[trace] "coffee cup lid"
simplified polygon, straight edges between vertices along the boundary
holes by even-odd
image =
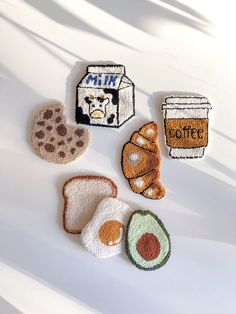
[[[165,103],[162,104],[162,110],[169,109],[211,109],[212,107],[209,101],[206,97],[200,96],[184,96],[172,95],[174,96],[169,96],[165,98]]]

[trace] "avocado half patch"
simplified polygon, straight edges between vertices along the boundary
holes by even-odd
[[[150,211],[137,210],[133,212],[130,218],[127,226],[126,243],[126,252],[129,258],[134,265],[140,269],[145,270],[154,270],[164,265],[167,261],[170,255],[171,245],[169,235],[163,224],[155,214]]]

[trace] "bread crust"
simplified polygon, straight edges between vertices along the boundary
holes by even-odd
[[[83,229],[74,231],[68,230],[68,228],[66,226],[66,216],[68,209],[68,198],[65,192],[66,186],[70,183],[75,180],[84,180],[88,181],[93,179],[98,181],[100,180],[105,182],[111,186],[113,190],[111,197],[115,198],[117,196],[118,190],[117,186],[116,185],[111,179],[104,176],[82,175],[84,176],[76,176],[69,179],[65,182],[63,188],[62,193],[64,198],[64,202],[63,221],[63,226],[65,231],[72,234],[79,234],[83,231],[81,230]]]

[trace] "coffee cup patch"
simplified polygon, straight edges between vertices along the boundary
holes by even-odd
[[[203,157],[205,149],[208,144],[208,117],[209,109],[211,109],[211,105],[206,97],[202,96],[169,96],[165,98],[165,102],[162,106],[164,117],[165,134],[166,138],[166,144],[168,148],[169,155],[173,158],[199,158]]]
[[[77,86],[76,115],[76,122],[82,124],[110,127],[118,128],[135,115],[134,100],[134,83],[126,76],[125,67],[122,65],[91,65],[87,67],[87,73]]]
[[[88,130],[75,126],[71,126],[67,124],[66,118],[64,114],[64,104],[52,104],[45,107],[38,112],[35,117],[32,128],[32,144],[35,150],[40,157],[50,162],[64,164],[71,162],[76,159],[83,154],[87,147],[88,146],[89,136]]]

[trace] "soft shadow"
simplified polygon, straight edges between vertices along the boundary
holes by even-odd
[[[214,132],[222,137],[226,139],[234,144],[236,144],[236,139],[232,138],[231,137],[216,129],[211,127],[211,131],[212,129],[213,131]]]
[[[112,313],[116,314],[125,313],[132,313],[134,301],[138,307],[136,313],[153,313],[153,308],[155,301],[148,292],[148,290],[144,291],[132,283],[132,280],[127,282],[126,278],[117,276],[117,270],[126,268],[127,264],[124,259],[117,257],[106,259],[100,259],[96,258],[84,250],[81,250],[81,245],[73,252],[61,249],[52,245],[50,241],[44,241],[38,237],[34,237],[24,231],[19,229],[15,226],[3,225],[1,228],[5,239],[8,238],[8,245],[3,245],[3,239],[0,239],[1,251],[1,255],[0,259],[5,263],[11,265],[15,268],[40,282],[66,295],[76,299],[104,313]],[[142,279],[147,281],[148,275],[144,276],[143,272],[137,270],[130,263],[130,274],[138,280],[142,281]],[[114,303],[118,294],[122,302],[117,302],[115,307]],[[33,251],[33,255],[28,253]],[[131,295],[130,291],[134,291]]]
[[[11,304],[1,297],[0,298],[0,307],[1,313],[6,314],[23,314],[23,312],[21,312]]]
[[[70,64],[63,58],[58,54],[53,51],[54,50],[49,49],[48,45],[50,45],[80,60],[84,60],[82,57],[55,43],[40,35],[21,25],[12,20],[5,16],[1,15],[0,15],[2,19],[3,19],[15,27],[31,40],[37,45],[55,58],[68,67],[70,67]]]
[[[158,31],[157,29],[151,29],[146,26],[145,21],[156,19],[161,27],[162,25],[172,22],[182,24],[207,34],[210,35],[211,22],[204,16],[188,6],[180,3],[179,1],[175,0],[162,1],[163,5],[151,2],[146,0],[139,1],[133,0],[121,1],[109,0],[111,1],[101,0],[86,0],[90,3],[102,10],[130,25],[145,32],[153,35],[157,35]],[[166,8],[165,6],[166,2],[171,8],[171,9]],[[187,17],[183,14],[187,14],[191,17]],[[179,13],[180,10],[183,13]]]
[[[164,100],[166,93],[164,92],[155,92],[149,96],[148,101],[148,106],[154,121],[157,122],[158,125],[159,135],[158,139],[161,151],[161,155],[162,154],[166,157],[168,157],[168,154],[167,149],[165,143],[165,139],[164,124],[163,115],[161,110],[161,106],[164,101]]]
[[[59,24],[74,28],[84,31],[115,43],[131,49],[136,50],[134,48],[120,41],[115,39],[109,35],[105,32],[101,31],[85,22],[77,16],[70,12],[65,8],[60,5],[54,1],[50,0],[22,0],[39,12]]]
[[[0,64],[0,72],[3,77],[1,80],[1,84],[2,90],[1,92],[2,104],[8,104],[7,109],[2,112],[1,119],[6,115],[6,119],[9,119],[8,115],[11,116],[11,122],[15,124],[15,125],[19,125],[19,116],[23,117],[23,121],[27,121],[27,116],[22,109],[23,103],[29,109],[33,108],[35,102],[42,103],[45,99],[32,88],[19,79],[17,76],[4,66],[5,65]]]
[[[221,172],[225,175],[234,180],[236,184],[236,172],[225,165],[224,164],[209,156],[206,156],[204,159],[206,162],[214,168]]]
[[[171,221],[176,234],[188,237],[207,239],[208,240],[236,244],[236,231],[235,227],[236,213],[234,209],[236,188],[189,165],[191,163],[196,161],[189,161],[189,164],[174,160],[163,165],[165,175],[165,179],[168,190],[167,198],[175,203],[188,210],[196,213],[198,215],[187,215],[179,213],[173,213]],[[175,178],[173,181],[173,175]]]

